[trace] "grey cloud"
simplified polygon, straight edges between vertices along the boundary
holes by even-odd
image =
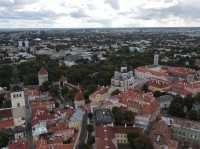
[[[14,4],[13,3],[13,2],[9,0],[0,0],[0,7],[6,7]]]
[[[81,9],[78,9],[74,11],[69,14],[71,17],[76,18],[84,18],[89,17],[86,13],[86,12]]]
[[[0,0],[0,7],[9,7],[22,6],[34,3],[38,1],[39,0]]]
[[[101,19],[93,18],[89,17],[91,18],[87,18],[87,22],[90,23],[96,23],[102,25],[100,26],[108,27],[112,27],[112,19],[107,18]]]
[[[105,3],[109,4],[112,8],[117,10],[120,9],[120,5],[118,0],[106,0]]]
[[[140,9],[140,13],[136,16],[132,16],[135,18],[139,18],[147,20],[150,19],[157,19],[166,18],[170,16],[173,16],[178,17],[184,19],[188,18],[195,19],[199,19],[200,17],[200,6],[198,5],[187,5],[181,1],[175,5],[167,8],[156,9],[150,8],[152,9]]]
[[[65,15],[63,14],[57,14],[52,11],[43,10],[35,12],[36,11],[18,11],[10,9],[7,9],[3,11],[0,11],[0,20],[9,20],[7,19],[14,20],[45,20],[54,18],[58,17],[62,15]]]

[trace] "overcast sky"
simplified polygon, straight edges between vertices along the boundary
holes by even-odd
[[[56,28],[60,27],[65,28],[74,28],[97,27],[181,27],[200,26],[200,0],[0,0],[0,28],[24,28],[22,27],[31,28],[47,28],[49,27]]]

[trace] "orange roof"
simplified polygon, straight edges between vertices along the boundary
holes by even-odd
[[[48,73],[47,69],[46,69],[43,67],[39,70],[38,74],[41,75],[48,75]]]

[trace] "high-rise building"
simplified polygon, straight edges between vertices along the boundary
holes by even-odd
[[[155,66],[159,65],[159,56],[160,55],[156,54],[154,56],[154,64]]]
[[[18,41],[18,48],[22,48],[23,46],[23,41]]]
[[[27,39],[24,41],[25,47],[25,48],[29,48],[29,41]]]

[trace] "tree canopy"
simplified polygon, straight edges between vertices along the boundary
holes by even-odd
[[[153,149],[153,146],[150,140],[147,136],[141,135],[137,133],[135,133],[131,132],[133,133],[128,133],[128,135],[127,135],[129,143],[132,149]]]
[[[135,115],[132,111],[128,111],[117,107],[113,107],[112,112],[112,116],[113,114],[114,121],[116,125],[123,125],[127,124],[127,125],[131,124],[130,125],[134,123],[134,119]]]

